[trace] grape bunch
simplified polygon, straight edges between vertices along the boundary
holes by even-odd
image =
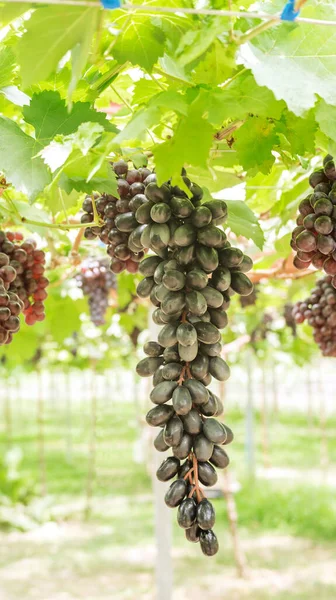
[[[16,294],[8,289],[8,283],[0,278],[0,345],[8,344],[12,341],[14,333],[18,332],[20,328],[20,320],[19,316],[23,308],[23,303]],[[0,259],[2,262],[2,253],[0,253]],[[0,270],[1,271],[3,267]]]
[[[293,311],[294,305],[290,302],[289,302],[284,305],[283,315],[285,322],[286,326],[290,328],[294,337],[296,336],[296,330],[297,328],[295,319],[293,315]]]
[[[45,276],[45,264],[46,260],[44,251],[38,249],[35,240],[31,239],[22,242],[23,236],[20,234],[8,232],[5,234],[6,240],[2,245],[7,251],[10,258],[10,265],[16,270],[16,276],[10,285],[10,291],[16,293],[24,305],[23,310],[26,324],[32,326],[37,322],[45,320],[45,311],[44,302],[48,295],[46,289],[50,281]],[[2,239],[0,237],[0,249]]]
[[[84,295],[88,296],[88,300],[91,320],[97,326],[105,324],[105,315],[108,305],[109,291],[116,288],[116,278],[109,268],[108,260],[104,260],[97,258],[90,258],[82,262],[81,271],[75,278],[77,284],[82,290]]]
[[[307,299],[302,302],[297,302],[293,309],[293,316],[296,323],[300,324],[306,321],[313,329],[313,336],[321,351],[323,356],[336,357],[336,291],[333,285],[333,277],[327,276],[318,281]]]
[[[309,182],[313,190],[299,205],[299,215],[296,221],[297,225],[292,233],[291,246],[296,252],[294,260],[294,266],[299,269],[305,269],[311,264],[318,269],[323,269],[326,274],[333,276],[332,286],[336,287],[336,169],[332,156],[328,155],[323,160],[323,169],[313,172],[309,178]]]
[[[256,284],[253,289],[251,293],[247,296],[242,296],[239,298],[240,304],[242,308],[246,308],[250,306],[255,306],[256,303],[258,298],[258,284]]]
[[[144,377],[153,376],[153,388],[149,397],[155,406],[146,415],[148,425],[161,428],[154,442],[155,448],[163,453],[171,448],[173,454],[162,463],[157,472],[158,479],[162,481],[174,480],[166,493],[165,502],[170,507],[178,507],[178,523],[186,532],[188,541],[199,542],[204,555],[212,556],[218,551],[218,542],[214,532],[215,512],[200,486],[212,486],[218,481],[215,467],[224,468],[229,464],[229,459],[223,447],[233,440],[232,430],[214,418],[222,414],[223,406],[219,397],[208,389],[213,377],[221,381],[227,380],[230,373],[229,366],[220,356],[222,348],[220,330],[228,324],[227,312],[232,294],[249,295],[254,287],[245,273],[252,267],[252,260],[239,249],[231,246],[223,230],[218,227],[227,218],[227,207],[224,201],[214,200],[201,204],[202,190],[183,176],[192,194],[191,199],[180,189],[167,183],[160,187],[153,181],[147,185],[144,192],[147,199],[136,211],[136,219],[142,224],[133,232],[143,247],[150,247],[155,254],[142,259],[139,269],[144,276],[137,289],[139,297],[149,297],[154,306],[153,321],[162,326],[157,341],[148,341],[143,349],[147,356],[137,364],[137,374]]]
[[[136,209],[146,202],[144,194],[145,186],[152,181],[153,176],[150,170],[144,167],[137,169],[129,169],[127,161],[120,160],[112,164],[117,178],[119,199],[111,195],[104,194],[93,198],[86,196],[83,205],[84,214],[81,218],[82,223],[91,223],[94,219],[93,203],[94,201],[99,216],[103,222],[102,226],[90,226],[86,229],[84,234],[87,239],[93,239],[97,237],[107,245],[107,253],[111,258],[111,270],[117,274],[124,270],[134,273],[138,272],[138,263],[144,256],[143,250],[134,236],[133,231],[138,225],[135,216]]]

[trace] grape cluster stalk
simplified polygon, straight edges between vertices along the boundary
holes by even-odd
[[[332,285],[336,288],[336,170],[332,155],[327,155],[323,162],[323,169],[313,172],[309,179],[309,183],[313,190],[299,205],[299,215],[296,221],[297,225],[292,233],[291,246],[296,252],[294,260],[294,266],[299,269],[308,268],[311,264],[318,269],[322,269],[328,275],[332,275]]]
[[[293,309],[293,316],[296,323],[300,324],[306,321],[313,329],[313,336],[320,349],[323,356],[336,357],[336,291],[333,285],[333,279],[330,275],[318,280],[309,297],[301,302],[297,302]]]
[[[230,368],[220,355],[222,350],[220,330],[228,324],[227,312],[232,294],[249,295],[254,288],[246,274],[252,267],[252,260],[239,249],[232,247],[220,226],[227,218],[227,207],[224,201],[217,200],[201,203],[203,191],[184,175],[184,181],[191,194],[191,198],[180,188],[167,183],[159,187],[153,177],[144,190],[145,202],[136,210],[135,217],[140,224],[132,233],[143,248],[149,248],[154,252],[141,261],[139,268],[144,277],[136,290],[141,298],[149,297],[154,306],[153,321],[162,327],[156,341],[148,341],[144,347],[146,357],[137,364],[137,373],[144,377],[153,377],[153,388],[149,397],[154,406],[146,416],[147,424],[161,428],[153,444],[160,453],[172,449],[172,455],[163,461],[157,472],[159,481],[173,480],[165,496],[167,506],[178,508],[177,519],[189,542],[199,542],[204,555],[212,556],[218,552],[218,541],[214,532],[215,512],[212,504],[205,496],[202,486],[213,486],[217,480],[216,468],[227,468],[229,459],[224,447],[232,441],[233,434],[230,428],[215,418],[223,413],[223,406],[219,397],[208,389],[213,377],[220,381],[228,380]]]
[[[84,235],[86,239],[93,239],[97,237],[107,245],[107,253],[111,258],[111,270],[117,274],[125,270],[135,274],[138,270],[138,265],[144,256],[143,247],[139,245],[138,240],[133,234],[133,230],[137,228],[138,223],[135,217],[136,210],[147,200],[144,194],[145,186],[156,178],[148,168],[142,167],[138,169],[130,168],[126,161],[120,160],[112,164],[117,180],[119,198],[106,194],[94,197],[88,196],[84,199],[83,207],[84,213],[81,218],[82,223],[90,223],[94,221],[94,202],[97,213],[102,221],[102,226],[87,226]]]
[[[116,289],[116,278],[109,268],[108,259],[90,258],[82,262],[81,271],[75,277],[77,285],[82,289],[84,295],[88,296],[88,300],[91,320],[96,326],[105,325],[105,314],[108,307],[109,294],[112,289]]]

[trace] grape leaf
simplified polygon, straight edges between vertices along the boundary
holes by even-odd
[[[0,22],[2,27],[3,27],[29,10],[29,6],[25,3],[5,3],[0,9]]]
[[[233,169],[227,169],[220,165],[211,165],[211,169],[201,169],[200,167],[188,166],[188,177],[203,188],[208,188],[211,193],[218,192],[226,188],[229,188],[238,185],[241,181]]]
[[[208,109],[210,122],[219,127],[227,119],[244,119],[247,115],[252,114],[256,116],[279,119],[286,106],[284,101],[277,101],[272,91],[264,86],[259,86],[256,82],[250,71],[243,72],[224,89],[219,89],[214,92],[209,93]]]
[[[43,148],[41,155],[46,163],[53,172],[63,165],[75,148],[80,149],[83,155],[86,155],[101,135],[103,131],[102,126],[98,123],[87,122],[79,126],[76,132],[68,136],[60,136],[52,141],[49,145]]]
[[[72,66],[71,79],[68,88],[68,100],[69,106],[71,106],[73,93],[85,67],[89,55],[91,43],[97,26],[98,16],[95,18],[86,20],[82,32],[81,40],[71,49],[71,58]]]
[[[13,81],[14,76],[13,72],[15,68],[15,55],[10,47],[3,47],[0,51],[0,88],[10,85]]]
[[[233,200],[225,200],[228,207],[228,215],[227,224],[237,236],[243,236],[251,240],[262,250],[265,240],[264,234],[256,216],[244,201]]]
[[[165,37],[163,31],[152,23],[147,17],[142,15],[129,13],[125,17],[125,23],[121,31],[113,48],[113,56],[121,63],[129,61],[133,64],[142,67],[148,71],[150,71],[159,58],[164,52],[164,45]]]
[[[134,89],[132,97],[132,106],[137,105],[146,104],[151,98],[157,94],[158,90],[158,85],[153,81],[142,78],[134,84]]]
[[[82,123],[89,122],[96,122],[103,126],[106,131],[117,131],[115,127],[107,120],[106,115],[91,108],[89,103],[77,102],[73,104],[70,112],[68,111],[65,101],[58,92],[45,90],[42,93],[34,94],[29,105],[24,107],[23,111],[23,115],[27,123],[31,124],[35,129],[35,134],[37,139],[42,145],[46,145],[58,134],[68,135],[75,132]]]
[[[336,46],[336,32],[327,27],[302,24],[298,27],[288,24],[281,25],[261,34],[251,43],[246,43],[241,46],[238,55],[238,62],[242,63],[247,68],[251,69],[258,84],[267,86],[273,91],[276,98],[285,100],[290,110],[296,114],[301,115],[314,106],[317,94],[330,104],[336,105],[336,64],[335,60]]]
[[[336,142],[336,107],[326,103],[322,98],[317,105],[316,110],[316,119],[323,133]]]
[[[172,57],[167,54],[163,54],[165,55],[159,60],[160,65],[165,73],[173,79],[175,78],[179,84],[184,83],[188,84],[190,80],[189,76],[187,76],[182,65],[178,64]]]
[[[126,126],[114,139],[114,144],[119,144],[126,140],[134,140],[139,139],[139,136],[148,128],[150,128],[156,124],[157,124],[160,119],[160,109],[154,106],[151,106],[148,108],[137,111],[134,117],[130,120]]]
[[[150,101],[148,105],[155,107],[162,107],[175,112],[187,115],[188,111],[188,105],[186,97],[174,90],[168,90],[154,96]]]
[[[15,122],[4,117],[0,117],[0,160],[1,170],[5,175],[8,181],[12,183],[18,191],[22,191],[25,194],[33,201],[38,195],[51,180],[51,176],[49,170],[41,158],[36,156],[41,148],[40,144],[33,138],[25,134]]]
[[[194,166],[205,167],[213,140],[214,130],[210,124],[204,119],[202,119],[203,107],[196,103],[191,105],[187,116],[182,118],[179,122],[174,136],[168,141],[155,147],[153,151],[155,160],[158,179],[161,183],[173,177],[180,175],[182,166],[189,163]]]
[[[178,63],[184,67],[188,65],[204,54],[209,48],[216,38],[223,30],[223,26],[220,19],[213,19],[209,27],[196,30],[190,30],[181,38],[179,46],[176,52],[178,59]]]
[[[286,111],[281,120],[277,125],[276,129],[277,133],[282,133],[283,135],[289,143],[291,154],[297,154],[304,155],[308,153],[314,153],[315,149],[315,135],[317,127],[312,109],[304,118],[297,117],[292,112]]]
[[[83,37],[83,32],[87,31],[89,26],[96,22],[99,14],[99,9],[74,6],[63,6],[51,6],[38,8],[26,23],[26,31],[18,43],[18,62],[21,68],[21,75],[24,89],[35,83],[47,79],[50,74],[56,70],[59,62],[68,51],[72,49],[78,44],[84,44],[87,48],[87,38]]]
[[[67,337],[73,334],[74,331],[79,330],[81,324],[80,317],[81,313],[85,311],[86,307],[84,299],[75,300],[69,296],[63,296],[58,293],[51,293],[48,297],[45,303],[47,317],[46,324],[53,338],[58,342],[62,342]],[[60,314],[63,317],[60,319]]]
[[[237,152],[240,163],[246,170],[257,169],[266,174],[270,171],[275,159],[272,153],[273,148],[278,145],[279,139],[276,133],[274,124],[265,119],[251,116],[235,134],[235,140],[234,147]]]
[[[288,219],[293,218],[297,210],[299,202],[309,194],[309,185],[306,174],[292,182],[292,187],[281,194],[280,199],[276,202],[272,208],[271,215],[274,216],[280,216],[283,223],[287,223]]]
[[[117,190],[117,183],[115,174],[110,164],[105,161],[100,168],[96,170],[94,176],[89,179],[88,175],[92,170],[96,160],[96,156],[89,153],[85,156],[78,150],[74,150],[70,155],[61,169],[62,173],[59,180],[61,185],[69,195],[74,188],[75,191],[90,193],[97,191],[101,193],[105,192],[114,195],[118,197]]]
[[[231,75],[234,64],[233,58],[220,41],[216,39],[208,50],[203,59],[194,70],[193,79],[196,83],[214,85],[223,83]]]

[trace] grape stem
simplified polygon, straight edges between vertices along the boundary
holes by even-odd
[[[194,485],[196,493],[196,495],[198,503],[202,500],[203,494],[199,487],[198,470],[198,462],[196,457],[194,453],[192,453],[193,468],[194,474]]]
[[[180,376],[177,382],[180,387],[183,383],[184,381],[184,378],[187,367],[188,366],[184,365],[181,372]]]
[[[183,479],[185,480],[189,478],[190,482],[191,483],[192,483],[191,476],[191,475],[193,471],[193,467],[191,467],[184,477]]]

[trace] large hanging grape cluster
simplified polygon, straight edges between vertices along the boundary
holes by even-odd
[[[119,199],[111,195],[104,194],[93,198],[89,196],[84,200],[83,206],[84,214],[81,219],[82,223],[91,223],[94,219],[94,202],[99,216],[103,222],[103,226],[90,226],[86,229],[84,234],[87,239],[93,239],[97,237],[107,245],[107,253],[111,258],[111,270],[117,274],[124,270],[134,273],[138,271],[138,263],[144,256],[142,248],[132,234],[138,223],[135,218],[135,213],[138,207],[147,201],[144,195],[145,186],[152,180],[152,174],[150,170],[144,167],[137,169],[129,169],[127,161],[121,160],[113,163],[113,168],[117,178]]]
[[[326,276],[318,281],[307,299],[301,302],[296,303],[293,309],[293,315],[296,323],[302,323],[306,320],[313,329],[313,336],[321,351],[323,356],[336,357],[336,291],[333,285],[331,276]]]
[[[297,269],[305,269],[311,264],[318,269],[323,269],[325,273],[332,276],[332,285],[336,288],[336,169],[332,156],[327,155],[323,162],[323,169],[313,172],[308,181],[314,191],[299,204],[299,215],[296,221],[297,225],[292,234],[291,246],[297,252],[293,263]]]
[[[140,271],[144,276],[138,287],[138,294],[142,297],[149,296],[154,306],[153,319],[155,323],[163,326],[156,341],[149,341],[144,347],[146,357],[137,364],[137,373],[141,376],[153,376],[153,389],[149,397],[154,405],[145,418],[149,425],[161,428],[154,442],[155,448],[162,452],[172,449],[173,455],[165,460],[156,472],[160,481],[175,480],[167,491],[165,502],[170,507],[178,507],[178,524],[186,530],[186,536],[189,541],[200,542],[203,553],[210,556],[217,553],[219,543],[213,530],[215,515],[213,506],[205,497],[200,485],[211,486],[218,480],[215,467],[224,468],[229,464],[229,459],[223,447],[232,441],[234,435],[228,427],[214,418],[223,412],[222,402],[208,387],[213,377],[224,382],[230,375],[228,364],[221,358],[221,329],[227,325],[227,312],[232,294],[249,295],[254,287],[245,274],[252,266],[252,261],[240,249],[231,247],[223,230],[217,226],[226,220],[227,208],[224,201],[215,200],[201,204],[202,190],[184,177],[192,195],[191,199],[179,188],[166,184],[160,187],[153,181],[146,186],[144,193],[146,200],[136,211],[136,218],[141,224],[133,233],[141,246],[151,248],[155,254],[147,257],[140,264]]]
[[[84,295],[88,296],[88,300],[91,320],[97,326],[105,324],[105,314],[108,307],[109,294],[111,289],[116,289],[116,278],[109,268],[108,260],[97,258],[89,258],[81,263],[81,272],[75,276],[77,284],[82,290]]]

